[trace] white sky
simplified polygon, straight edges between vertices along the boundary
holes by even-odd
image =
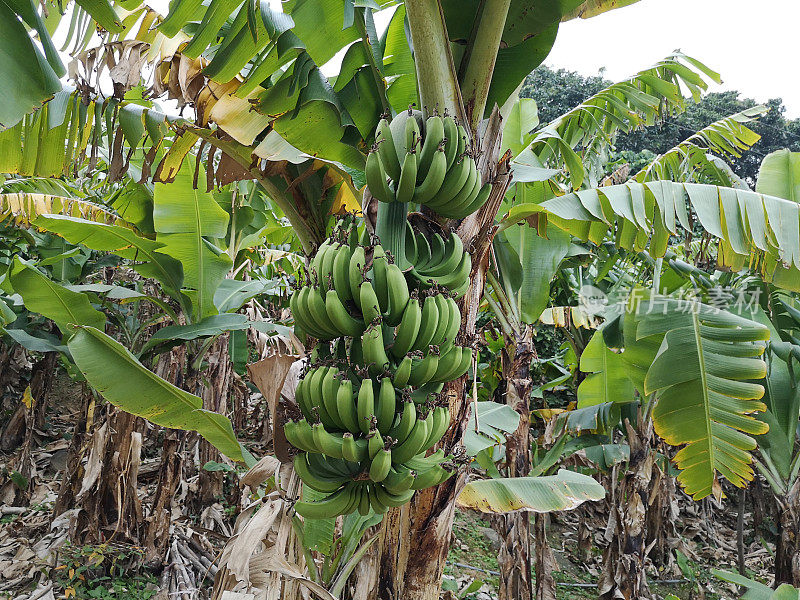
[[[601,67],[606,67],[606,77],[614,82],[650,66],[677,48],[722,74],[723,86],[713,85],[710,91],[737,89],[742,95],[763,102],[770,98],[782,97],[787,108],[786,117],[800,118],[800,79],[797,68],[800,51],[800,0],[642,0],[638,3],[586,20],[577,19],[561,25],[555,46],[544,63],[554,68],[565,68],[586,75],[596,75]]]

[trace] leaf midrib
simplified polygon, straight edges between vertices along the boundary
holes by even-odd
[[[705,414],[704,424],[707,432],[709,460],[712,471],[712,475],[715,471],[714,446],[712,428],[712,421],[710,413],[710,401],[708,393],[708,384],[704,356],[702,338],[700,334],[700,324],[698,315],[695,312],[692,319],[693,332],[695,337],[695,344],[697,349],[703,401],[703,407]]]

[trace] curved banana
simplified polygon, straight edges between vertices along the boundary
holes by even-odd
[[[412,201],[416,186],[417,166],[417,154],[413,152],[408,152],[404,159],[400,178],[397,183],[397,187],[395,195],[396,201],[406,203]]]
[[[388,264],[385,271],[388,305],[384,310],[385,320],[388,325],[395,326],[400,322],[410,298],[408,286],[404,275],[397,264]]]
[[[403,388],[407,386],[411,372],[412,364],[412,358],[409,356],[405,356],[398,365],[393,376],[393,385],[399,388]]]
[[[347,431],[355,433],[360,430],[354,397],[353,384],[349,379],[344,379],[337,391],[336,400],[337,410],[339,417]]]
[[[391,378],[385,377],[381,379],[375,409],[375,415],[377,419],[377,426],[381,434],[386,434],[392,426],[396,411],[396,393]]]
[[[304,452],[295,456],[294,461],[294,469],[303,483],[314,490],[325,493],[331,493],[336,491],[344,485],[348,479],[344,477],[325,477],[312,471],[307,461],[307,456]]]
[[[412,346],[411,350],[421,350],[426,351],[437,329],[439,316],[438,309],[436,302],[433,296],[427,296],[422,304],[421,319],[420,327],[416,338]]]
[[[379,374],[389,367],[390,362],[386,353],[384,345],[383,332],[383,327],[381,323],[377,323],[367,328],[364,333],[362,339],[362,346],[364,362],[369,366],[370,371],[374,374]]]
[[[426,179],[432,164],[434,155],[443,144],[445,134],[443,121],[441,117],[437,115],[431,115],[426,121],[425,126],[424,141],[419,154],[417,181],[421,182]],[[446,157],[445,155],[443,166],[446,172]],[[415,202],[422,202],[420,201],[415,198]]]
[[[361,383],[359,390],[357,402],[358,429],[363,433],[367,435],[370,431],[371,420],[375,412],[374,394],[373,383],[371,379],[364,379]]]
[[[392,451],[392,460],[395,464],[399,463],[401,464],[418,454],[421,450],[428,437],[429,427],[428,418],[418,418],[415,423],[413,428],[406,439],[398,445]]]
[[[321,500],[315,501],[299,501],[294,504],[294,510],[299,514],[307,518],[317,519],[332,518],[344,513],[345,509],[352,499],[352,495],[356,488],[354,485],[348,484]]]
[[[367,186],[372,196],[381,202],[387,203],[393,202],[395,198],[388,184],[386,171],[381,163],[380,153],[376,149],[369,153],[367,159],[365,169],[365,174]]]
[[[379,482],[383,481],[387,476],[392,465],[392,451],[385,449],[381,449],[372,459],[369,470],[369,476],[372,481]]]
[[[400,358],[406,355],[412,348],[417,337],[422,319],[422,310],[418,298],[411,297],[406,306],[394,336],[394,342],[390,349],[390,353],[396,358]]]
[[[377,128],[376,142],[381,163],[388,175],[394,180],[400,179],[400,165],[389,122],[385,119],[381,119]]]
[[[329,320],[340,336],[356,337],[360,337],[365,329],[365,325],[361,319],[357,319],[351,316],[342,302],[336,289],[330,289],[326,295],[325,300],[326,313]]]

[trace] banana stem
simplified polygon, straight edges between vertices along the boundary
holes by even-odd
[[[393,202],[389,203],[379,202],[377,210],[375,233],[385,251],[391,252],[396,264],[402,269],[406,266],[405,251],[406,222],[408,210],[408,204],[403,202]]]

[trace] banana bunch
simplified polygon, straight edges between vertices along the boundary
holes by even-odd
[[[450,415],[447,406],[438,406],[427,401],[418,405],[407,393],[398,400],[398,391],[390,377],[384,377],[377,383],[369,378],[359,380],[346,363],[313,365],[301,380],[296,392],[296,400],[304,417],[286,422],[284,430],[288,441],[302,452],[296,455],[294,462],[295,471],[307,487],[329,495],[322,500],[299,502],[294,506],[300,514],[310,518],[326,518],[358,510],[364,515],[370,510],[382,513],[409,500],[415,490],[440,484],[453,472],[440,464],[446,459],[442,450],[425,458],[424,453],[439,441],[449,427]]]
[[[284,426],[286,438],[299,452],[295,458],[295,470],[306,487],[328,495],[320,500],[303,499],[294,505],[298,513],[310,518],[330,517],[355,511],[380,512],[407,502],[416,490],[443,483],[454,471],[443,451],[424,456],[442,438],[450,423],[450,412],[441,396],[444,384],[468,372],[474,353],[457,338],[463,318],[455,299],[466,291],[471,261],[458,237],[424,236],[408,228],[405,257],[421,257],[404,272],[380,245],[359,237],[353,222],[341,226],[320,247],[309,264],[306,283],[293,294],[289,302],[298,328],[318,340],[296,390],[297,411]]]
[[[405,254],[407,263],[413,266],[408,274],[417,281],[420,287],[427,289],[435,285],[452,290],[457,298],[462,296],[466,291],[469,284],[469,277],[471,270],[471,259],[469,253],[465,251],[460,237],[452,231],[447,239],[436,233],[432,234],[429,239],[420,232],[414,232],[409,223],[406,231]]]
[[[488,199],[491,187],[488,183],[482,185],[482,178],[468,146],[466,130],[450,116],[431,115],[423,124],[420,113],[410,110],[399,113],[390,123],[387,119],[380,120],[376,133],[376,144],[367,159],[365,171],[367,185],[372,195],[380,201],[424,204],[441,215],[450,218],[463,218],[479,209]]]

